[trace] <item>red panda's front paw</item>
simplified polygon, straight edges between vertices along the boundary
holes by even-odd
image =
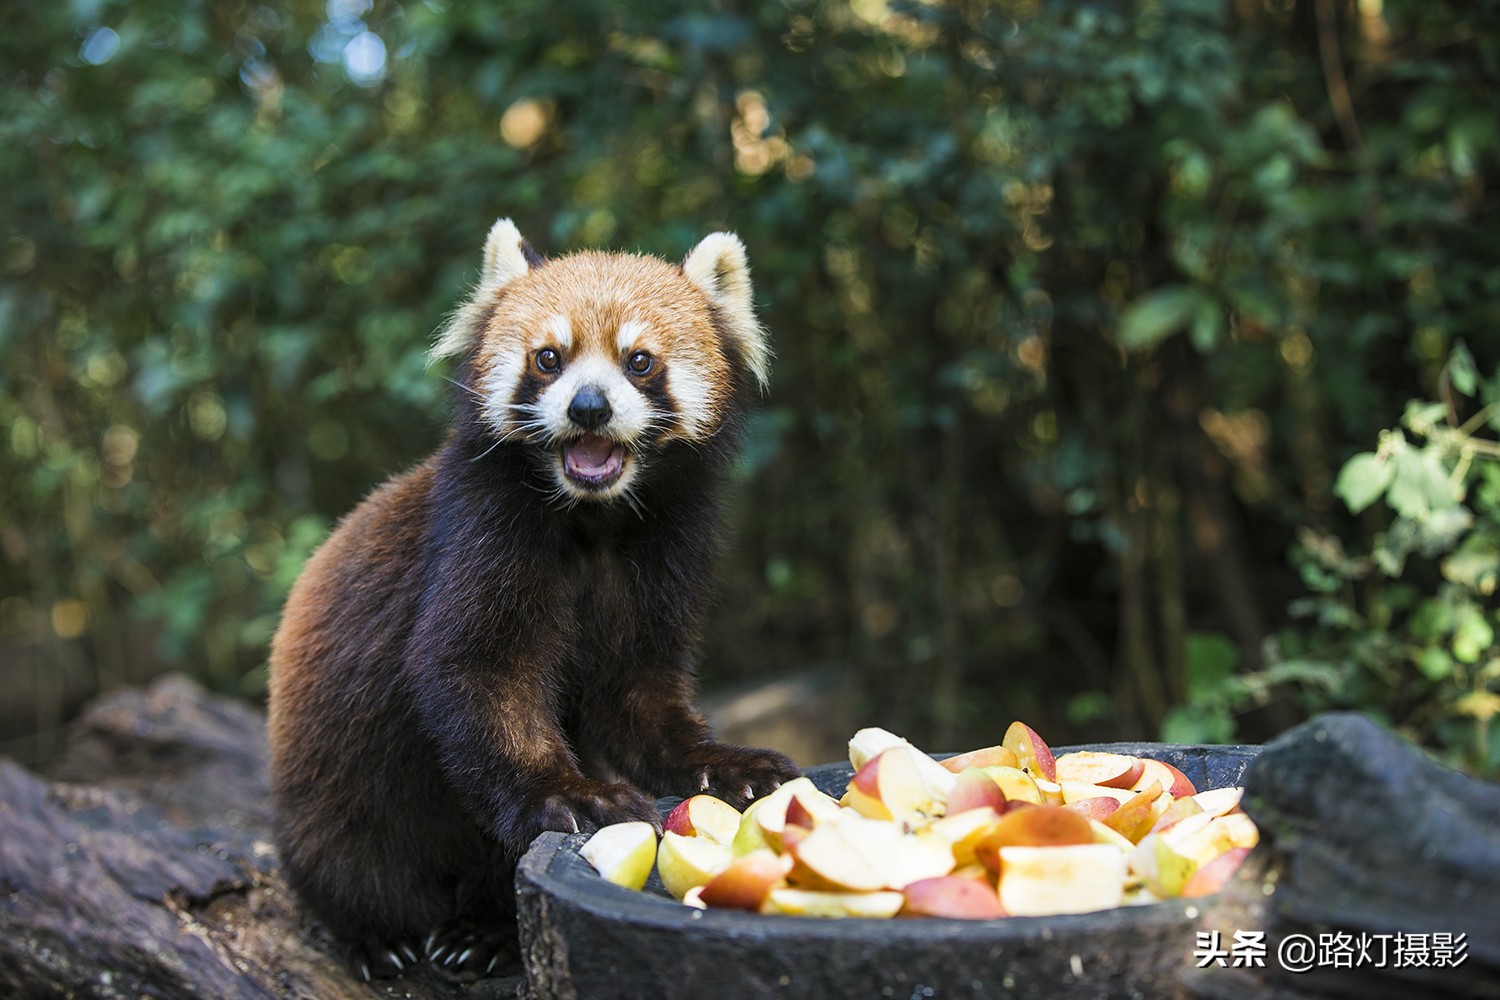
[[[641,820],[660,826],[661,818],[655,803],[634,786],[624,782],[611,784],[592,783],[547,795],[537,811],[534,835],[544,831],[573,832],[589,832],[613,823]]]
[[[737,808],[742,808],[750,802],[774,790],[783,783],[800,775],[800,769],[791,759],[775,751],[722,744],[716,744],[702,748],[697,775],[697,787],[685,791],[687,795],[707,788]]]

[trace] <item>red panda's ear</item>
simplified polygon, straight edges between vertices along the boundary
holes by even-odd
[[[429,352],[429,361],[463,353],[477,334],[479,324],[501,290],[530,271],[530,266],[523,238],[514,223],[509,218],[502,218],[492,226],[485,243],[480,280],[471,298],[454,312],[438,332],[434,345]]]
[[[752,286],[744,245],[734,233],[718,232],[706,236],[686,257],[682,266],[685,276],[702,291],[718,309],[726,327],[726,334],[733,339],[763,391],[768,386],[771,351],[765,332],[754,314]]]

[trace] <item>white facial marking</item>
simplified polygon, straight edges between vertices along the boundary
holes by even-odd
[[[632,319],[622,323],[617,332],[616,344],[622,355],[630,352],[646,329],[645,323]]]
[[[565,353],[572,348],[572,329],[570,321],[566,315],[560,314],[554,314],[546,321],[546,329],[555,337],[555,346]]]
[[[480,381],[479,389],[484,399],[484,411],[489,422],[504,438],[519,432],[523,425],[532,421],[533,414],[518,411],[511,401],[527,364],[528,354],[516,351],[508,351],[497,355],[488,370]]]

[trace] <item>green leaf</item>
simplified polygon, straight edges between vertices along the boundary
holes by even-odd
[[[1441,568],[1444,578],[1452,582],[1466,587],[1477,594],[1487,597],[1494,595],[1500,579],[1500,542],[1495,538],[1475,533],[1466,538],[1459,548],[1442,562]]]
[[[1458,495],[1436,450],[1432,448],[1405,449],[1396,456],[1394,477],[1386,494],[1386,502],[1399,514],[1420,523],[1425,522],[1435,510],[1443,510],[1458,504]]]
[[[1353,513],[1360,513],[1382,496],[1390,485],[1395,473],[1394,464],[1371,452],[1364,452],[1354,456],[1343,466],[1333,488],[1335,494],[1341,498]]]
[[[1119,343],[1128,350],[1147,350],[1183,328],[1193,327],[1195,346],[1203,348],[1202,340],[1209,339],[1217,340],[1220,320],[1211,315],[1217,312],[1217,303],[1203,289],[1184,285],[1166,285],[1148,292],[1134,301],[1121,316],[1118,333]]]
[[[1442,681],[1451,675],[1454,669],[1453,660],[1445,650],[1435,647],[1428,647],[1420,651],[1415,658],[1415,663],[1421,673],[1428,679],[1435,682]]]
[[[1453,388],[1465,396],[1473,397],[1478,388],[1479,374],[1474,358],[1463,341],[1459,340],[1454,345],[1446,367],[1446,374]]]
[[[1193,705],[1175,708],[1168,713],[1161,730],[1161,740],[1166,743],[1178,744],[1229,743],[1234,737],[1234,720],[1226,707]]]
[[[1494,641],[1494,630],[1484,613],[1476,604],[1466,603],[1458,609],[1458,620],[1454,635],[1452,646],[1454,657],[1462,662],[1471,664],[1477,662]]]
[[[1233,675],[1238,659],[1238,651],[1232,642],[1224,636],[1216,633],[1193,633],[1186,636],[1185,665],[1188,699],[1194,703],[1223,696],[1226,687]]]

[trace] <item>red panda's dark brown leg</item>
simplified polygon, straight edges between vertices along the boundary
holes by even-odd
[[[659,672],[637,674],[638,681],[624,690],[613,688],[607,705],[602,700],[584,714],[594,721],[585,737],[629,780],[654,795],[690,795],[707,789],[739,808],[801,773],[794,761],[775,751],[737,746],[716,741],[709,726],[692,705],[692,686],[686,671],[678,671],[676,681],[664,679]],[[651,740],[638,739],[640,733],[651,733]]]
[[[628,783],[604,783],[583,774],[557,720],[559,716],[550,671],[538,663],[518,665],[512,660],[504,670],[475,666],[426,664],[417,707],[423,726],[439,755],[439,765],[473,820],[517,858],[541,831],[575,832],[627,820],[660,821],[652,800]]]

